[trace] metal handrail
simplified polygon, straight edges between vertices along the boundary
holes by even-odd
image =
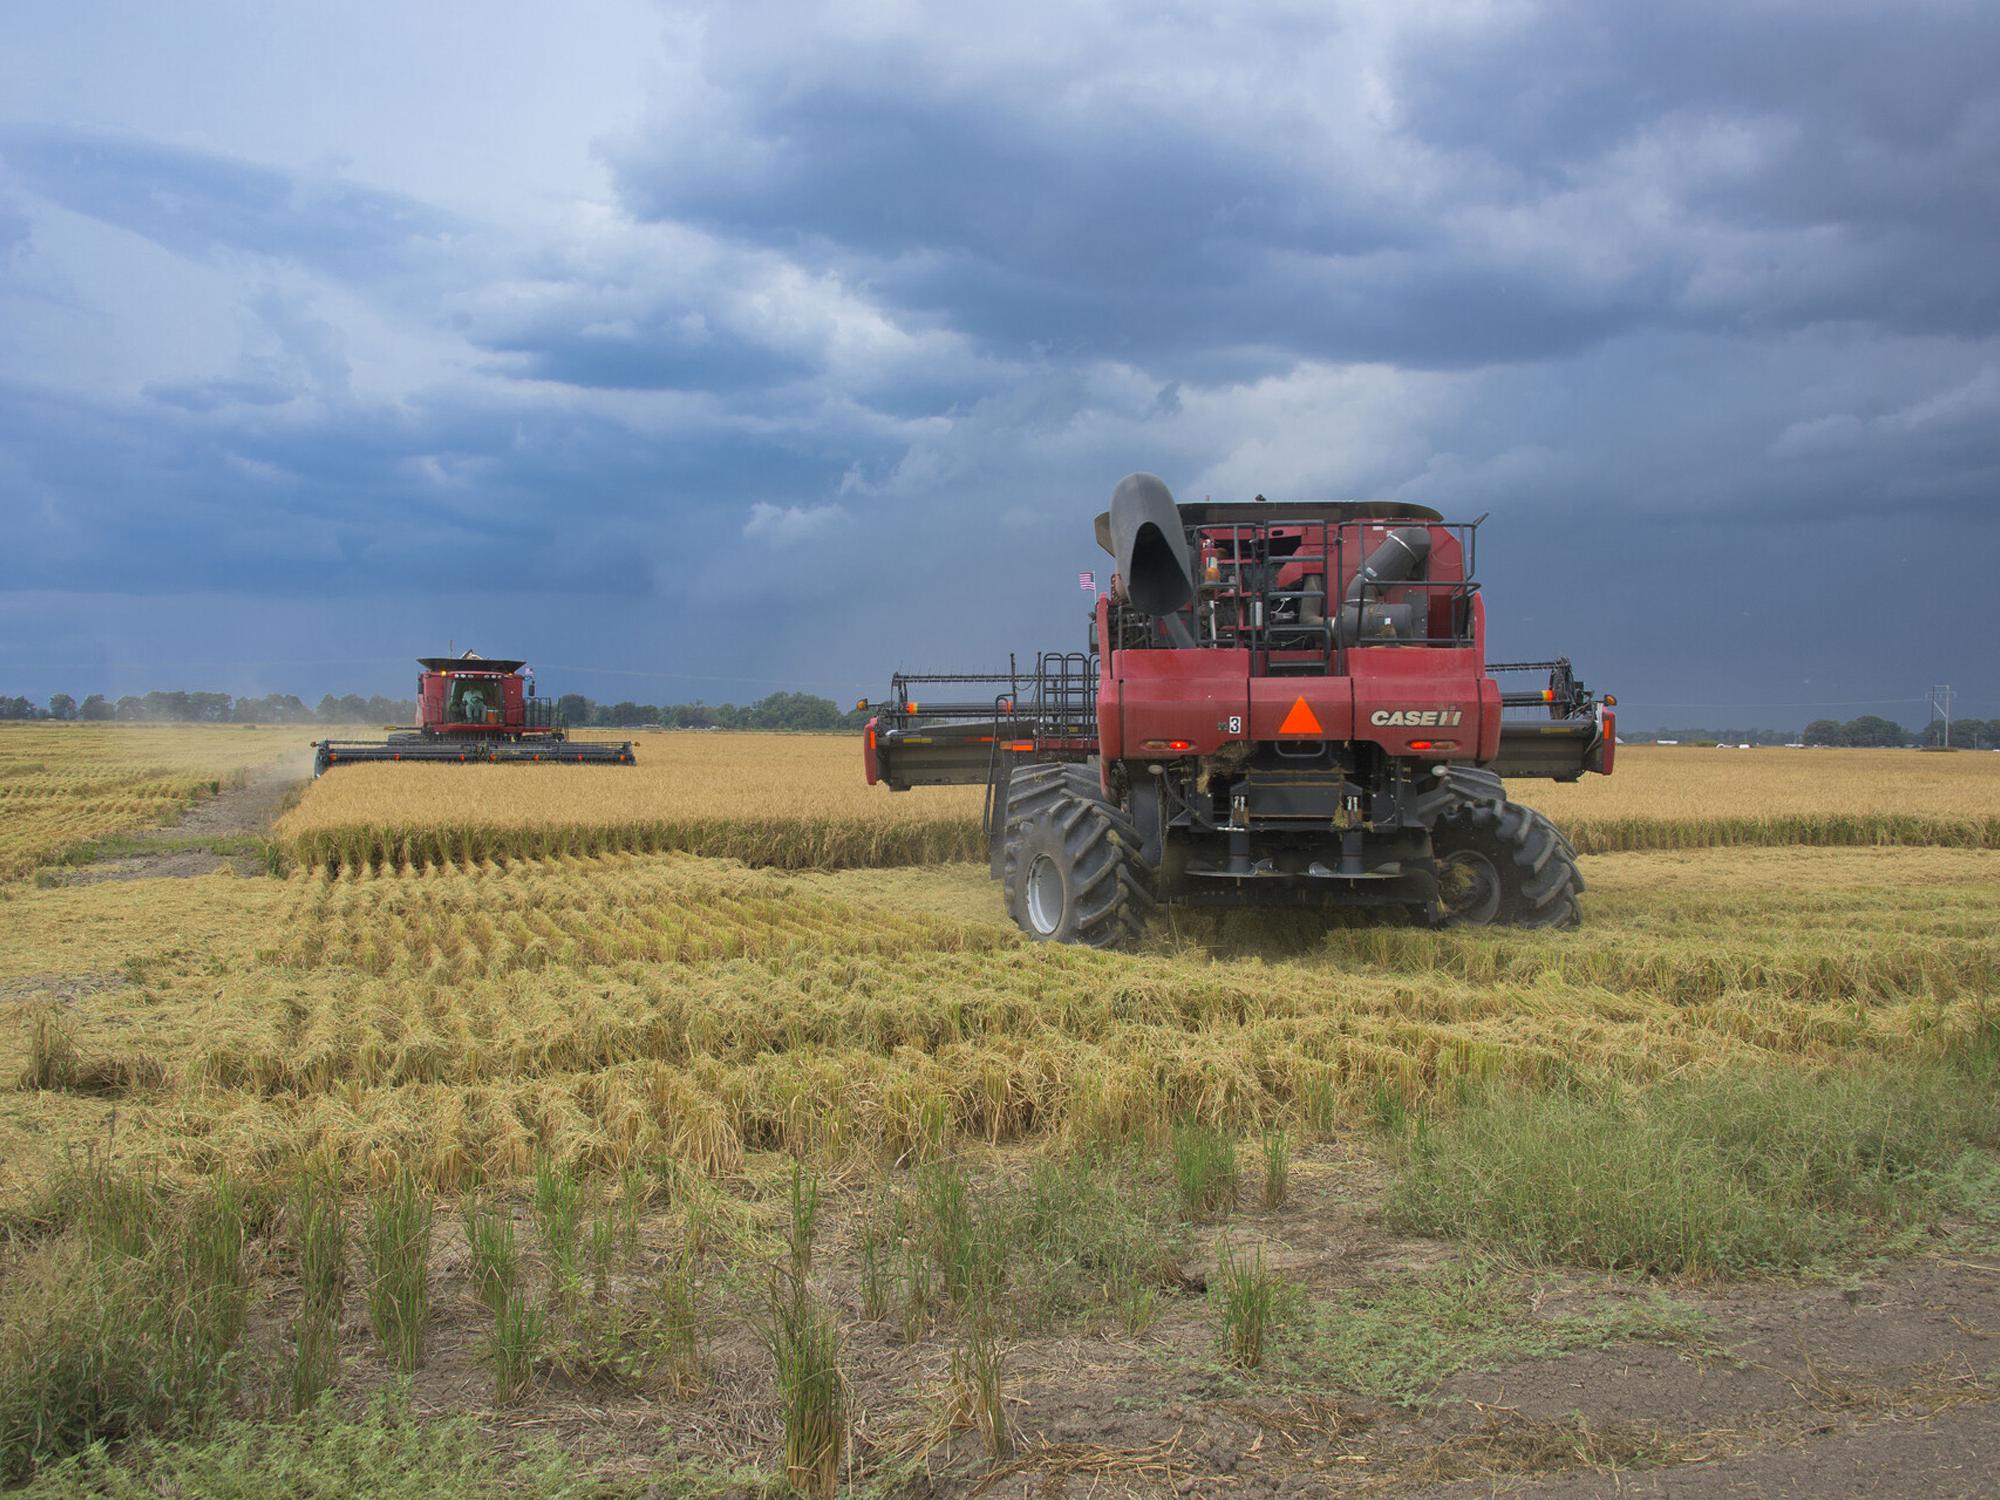
[[[1339,627],[1352,578],[1347,563],[1348,531],[1375,525],[1366,521],[1238,522],[1191,527],[1188,534],[1199,561],[1205,542],[1217,545],[1218,582],[1198,580],[1196,596],[1182,611],[1196,648],[1248,649],[1282,665],[1308,666],[1313,652],[1338,675],[1347,675],[1347,649],[1393,643],[1365,639],[1349,643]],[[1392,642],[1401,646],[1463,646],[1471,643],[1469,612],[1462,605],[1479,591],[1475,574],[1478,521],[1447,526],[1459,541],[1465,576],[1454,580],[1408,579],[1383,584],[1373,603],[1421,595],[1423,631]],[[1275,577],[1279,571],[1297,568],[1316,570],[1323,580],[1319,589],[1263,587],[1245,583],[1246,571]],[[1319,622],[1274,619],[1284,601],[1320,600],[1324,618]],[[1432,602],[1441,594],[1453,603],[1454,628],[1448,635],[1431,633]],[[1291,545],[1287,551],[1274,551],[1274,539]],[[1306,659],[1286,662],[1292,652]]]

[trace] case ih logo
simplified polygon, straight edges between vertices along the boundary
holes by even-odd
[[[1376,710],[1370,716],[1370,723],[1379,727],[1447,727],[1459,725],[1463,714],[1458,709],[1434,710]]]

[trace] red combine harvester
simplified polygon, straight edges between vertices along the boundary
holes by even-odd
[[[898,675],[865,729],[866,778],[896,790],[935,784],[985,784],[990,863],[1011,915],[1031,937],[1110,947],[1134,941],[1154,904],[1399,906],[1441,925],[1570,926],[1583,883],[1570,842],[1542,815],[1507,800],[1503,777],[1575,778],[1613,770],[1616,699],[1595,700],[1563,661],[1498,665],[1485,661],[1485,606],[1473,577],[1478,523],[1449,523],[1425,506],[1384,503],[1176,503],[1160,479],[1137,473],[1119,483],[1096,537],[1117,562],[1109,595],[1097,599],[1088,652],[1040,653],[1032,672]],[[1547,672],[1547,687],[1504,693],[1493,673]],[[981,698],[944,703],[911,694],[976,684]],[[1502,720],[1508,707],[1540,709],[1538,720]]]
[[[522,661],[485,659],[467,651],[462,657],[419,658],[423,671],[418,680],[418,725],[376,742],[327,740],[315,743],[314,778],[337,765],[376,761],[630,765],[635,762],[631,743],[571,742],[560,714],[549,700],[534,696],[534,684]]]

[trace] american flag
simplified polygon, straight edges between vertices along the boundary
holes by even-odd
[[[1085,571],[1079,573],[1078,577],[1080,590],[1096,592],[1096,582],[1094,572]]]

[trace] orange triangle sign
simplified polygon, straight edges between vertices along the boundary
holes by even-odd
[[[1279,733],[1289,735],[1305,735],[1320,736],[1324,732],[1320,722],[1301,694],[1297,699],[1280,726]]]

